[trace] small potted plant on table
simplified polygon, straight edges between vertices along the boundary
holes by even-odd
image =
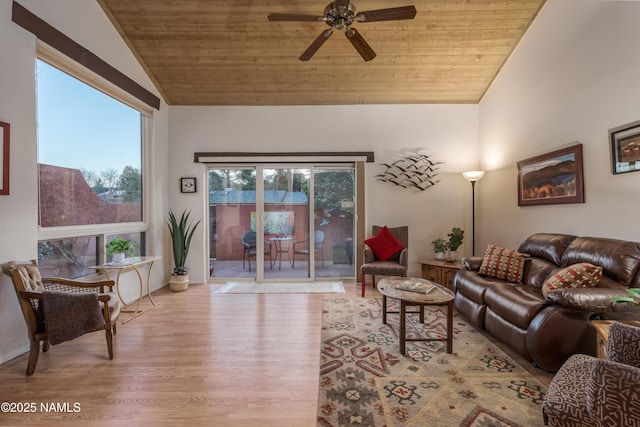
[[[186,290],[188,288],[189,278],[186,266],[186,260],[188,255],[191,242],[194,233],[201,220],[194,224],[189,223],[189,218],[190,212],[183,211],[179,221],[171,210],[169,212],[169,220],[167,224],[169,229],[172,241],[172,246],[174,262],[174,269],[169,281],[170,289],[175,292]]]
[[[448,244],[445,240],[441,238],[437,238],[431,242],[433,246],[433,249],[435,253],[436,259],[441,260],[445,259],[445,253],[447,252],[448,248]]]
[[[123,261],[127,255],[129,255],[133,249],[132,243],[125,239],[119,237],[115,237],[110,241],[106,244],[107,254],[112,256],[112,263],[119,263]]]
[[[449,257],[455,261],[459,260],[458,248],[462,245],[464,237],[464,231],[458,227],[454,227],[450,233],[448,233],[449,240],[448,243],[449,253]]]

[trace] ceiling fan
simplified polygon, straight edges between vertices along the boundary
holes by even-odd
[[[413,19],[417,12],[415,6],[407,6],[373,10],[361,12],[357,12],[354,4],[348,0],[338,0],[330,2],[325,8],[324,15],[320,16],[302,14],[272,13],[268,15],[268,21],[305,21],[324,22],[331,28],[322,32],[300,56],[298,60],[307,61],[313,56],[332,34],[334,30],[344,30],[347,38],[366,62],[371,60],[377,55],[358,31],[350,26],[355,22],[368,22]]]

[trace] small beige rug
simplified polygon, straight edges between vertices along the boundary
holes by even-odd
[[[248,294],[284,294],[307,293],[345,293],[343,283],[339,281],[325,282],[314,281],[316,282],[229,282],[215,293]]]

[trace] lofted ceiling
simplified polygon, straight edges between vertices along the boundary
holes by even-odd
[[[335,32],[308,62],[299,61],[298,57],[328,26],[322,22],[269,22],[267,16],[271,13],[296,13],[322,16],[327,0],[97,0],[149,75],[169,105],[303,105],[453,103],[478,103],[513,50],[544,4],[543,0],[354,0],[359,12],[414,4],[418,12],[413,20],[373,22],[355,22],[354,26],[378,55],[371,61],[365,62],[341,32]]]

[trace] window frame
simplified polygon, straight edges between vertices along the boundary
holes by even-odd
[[[136,222],[47,227],[41,227],[38,218],[37,233],[38,242],[95,235],[99,240],[101,250],[98,256],[99,264],[106,262],[106,253],[104,249],[108,236],[127,233],[144,233],[146,247],[148,238],[149,208],[152,204],[151,191],[148,191],[149,185],[153,178],[152,157],[152,150],[153,109],[127,92],[38,39],[36,46],[36,62],[34,62],[34,69],[38,60],[45,62],[50,65],[110,97],[115,99],[134,109],[140,113],[141,121],[141,154],[142,176],[142,221]],[[38,187],[38,198],[41,190]]]

